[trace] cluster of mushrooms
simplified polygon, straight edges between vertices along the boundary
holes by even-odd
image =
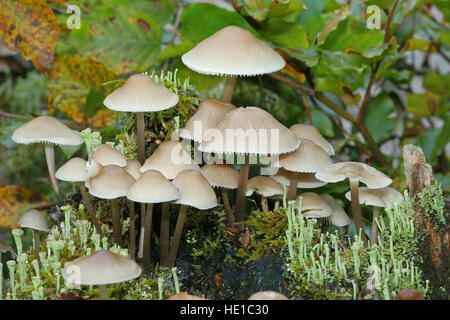
[[[154,205],[159,203],[161,218],[159,241],[160,265],[174,267],[188,206],[204,211],[218,205],[215,187],[225,209],[229,226],[245,220],[246,198],[256,190],[261,197],[263,210],[269,210],[267,199],[273,199],[277,208],[284,193],[283,183],[287,188],[287,200],[297,201],[297,205],[306,217],[327,218],[337,226],[348,225],[351,221],[337,201],[327,194],[321,195],[311,192],[299,193],[299,189],[317,188],[328,183],[349,179],[350,191],[346,196],[352,203],[353,218],[357,230],[366,241],[360,210],[360,203],[374,206],[372,244],[376,241],[376,220],[380,207],[390,207],[396,201],[401,201],[402,197],[398,191],[387,187],[393,180],[364,163],[350,162],[333,163],[330,157],[334,155],[333,148],[312,125],[297,124],[288,129],[262,108],[254,107],[235,107],[231,102],[236,76],[253,76],[275,72],[286,66],[283,58],[268,45],[246,30],[236,26],[227,26],[199,43],[182,57],[183,64],[197,72],[210,75],[227,75],[223,100],[209,98],[202,100],[196,112],[170,141],[163,141],[147,160],[144,113],[161,111],[176,106],[179,100],[178,96],[166,88],[156,83],[147,74],[136,74],[129,77],[124,84],[105,98],[104,105],[114,111],[136,113],[138,155],[136,159],[127,159],[117,150],[106,144],[95,146],[87,159],[73,158],[55,172],[54,145],[80,145],[83,141],[80,134],[53,117],[47,116],[37,117],[14,131],[12,138],[16,143],[43,143],[52,185],[58,197],[62,199],[58,186],[57,179],[78,184],[91,221],[99,235],[103,236],[102,223],[97,215],[88,195],[110,201],[114,240],[117,245],[124,246],[119,203],[118,198],[128,198],[130,223],[129,234],[129,259],[135,260],[135,254],[144,261],[144,271],[149,272],[151,267],[150,250]],[[248,180],[250,165],[263,162],[270,167],[270,175],[259,175]],[[169,207],[171,202],[179,205],[179,213],[174,233],[170,242]],[[101,259],[104,266],[118,262],[118,258],[105,253],[99,253],[90,259]],[[140,203],[140,228],[139,246],[136,246],[135,203]],[[107,284],[107,280],[95,281],[95,277],[103,277],[102,272],[97,270],[96,274],[87,273],[85,284]],[[125,267],[129,272],[123,279],[139,276],[141,269],[132,264]],[[191,142],[207,161],[193,161],[191,154]],[[225,140],[218,144],[211,132],[222,134]],[[256,140],[249,135],[232,134],[228,141],[229,133],[243,133],[256,132]],[[229,201],[229,194],[236,190],[234,207]],[[86,257],[77,262],[83,268]],[[359,182],[363,183],[368,187],[359,189]],[[239,167],[234,161],[237,155]],[[260,132],[270,132],[264,136]]]

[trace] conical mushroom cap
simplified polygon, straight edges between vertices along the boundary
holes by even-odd
[[[164,177],[159,171],[154,170],[150,170],[143,173],[139,179],[132,185],[128,191],[127,198],[133,201],[143,203],[156,203],[167,202],[175,200],[179,198],[181,194],[175,185]]]
[[[247,187],[246,196],[250,196],[256,188],[259,194],[265,197],[268,197],[276,195],[282,195],[284,192],[282,185],[277,182],[273,179],[269,177],[261,176],[257,176],[248,180]]]
[[[216,195],[213,189],[201,172],[197,170],[186,170],[176,176],[172,183],[180,190],[181,196],[175,203],[194,207],[198,209],[203,210],[209,209],[217,206],[217,200]]]
[[[300,143],[295,134],[280,123],[271,115],[266,111],[257,107],[239,107],[225,114],[222,121],[217,125],[216,130],[210,130],[204,133],[203,140],[199,147],[199,151],[211,153],[224,153],[228,154],[233,153],[248,154],[273,155],[291,152],[298,148]]]
[[[307,217],[314,218],[323,218],[331,216],[332,212],[331,208],[329,206],[325,200],[321,198],[318,194],[311,192],[301,193],[297,198],[295,208],[298,208],[300,197],[303,197],[302,204],[302,214]]]
[[[228,112],[236,108],[234,105],[220,101],[221,100],[209,98],[211,99],[204,99],[200,104],[198,109],[194,115],[188,120],[184,128],[180,130],[180,137],[185,139],[189,139],[201,143],[202,139],[202,136],[197,137],[195,133],[195,128],[201,128],[200,134],[203,135],[206,130],[216,127],[218,123],[222,120],[224,115]]]
[[[103,285],[124,282],[139,277],[141,274],[142,270],[135,262],[114,253],[108,250],[102,250],[93,253],[92,255],[79,258],[71,262],[66,263],[62,272],[63,277],[67,280],[72,280],[78,276],[80,285]]]
[[[290,130],[294,132],[297,137],[301,139],[307,139],[313,141],[317,145],[323,149],[330,156],[335,154],[334,150],[332,146],[320,133],[314,126],[303,124],[295,124],[290,127]]]
[[[331,216],[328,217],[328,219],[331,223],[332,224],[339,227],[342,227],[350,224],[352,221],[348,216],[344,210],[334,198],[327,194],[320,195],[320,197],[325,201],[331,209]]]
[[[79,157],[75,157],[68,161],[56,171],[55,176],[59,180],[71,182],[85,182],[88,178],[87,161]]]
[[[157,84],[148,75],[142,74],[136,74],[129,77],[127,81],[120,87],[107,96],[103,102],[105,106],[114,111],[131,112],[154,112],[164,110],[172,107],[177,104],[179,100],[178,96],[165,87]]]
[[[113,165],[103,167],[102,171],[96,176],[90,179],[85,183],[88,188],[90,193],[94,196],[98,198],[105,199],[112,199],[121,197],[126,196],[130,187],[134,184],[135,180],[132,176],[127,173],[124,168]]]
[[[141,176],[142,175],[140,171],[139,171],[141,167],[141,163],[137,160],[133,159],[131,160],[127,160],[127,165],[124,167],[128,174],[129,174],[136,180],[138,180]]]
[[[297,188],[304,188],[309,189],[322,187],[328,183],[319,180],[315,178],[315,173],[309,173],[297,172]],[[280,168],[277,173],[270,177],[281,184],[284,184],[289,187],[291,178],[294,173],[290,171]]]
[[[316,178],[322,181],[329,182],[335,182],[342,181],[348,178],[354,180],[360,181],[365,184],[366,184],[368,188],[373,189],[383,188],[391,184],[392,180],[381,172],[370,166],[364,163],[356,162],[339,162],[331,165],[327,168],[320,172],[316,173]]]
[[[238,185],[239,177],[239,171],[236,170],[233,165],[223,164],[218,164],[212,163],[214,164],[207,164],[202,167],[201,170],[202,173],[208,181],[213,187],[218,187],[230,189],[237,189]]]
[[[404,199],[401,193],[395,189],[388,187],[383,188],[379,189],[371,189],[364,187],[359,188],[359,200],[360,204],[362,204],[379,207],[388,208],[392,208],[395,201],[398,205]],[[351,193],[350,191],[345,194],[346,198],[351,201]]]
[[[278,292],[272,291],[260,291],[251,295],[248,299],[249,300],[289,300],[286,296]]]
[[[142,173],[149,170],[155,170],[159,171],[168,179],[173,179],[181,172],[189,169],[200,170],[199,166],[195,164],[190,155],[183,148],[182,143],[171,141],[166,141],[161,143],[155,151],[145,162],[139,171]]]
[[[41,212],[35,209],[31,209],[22,214],[18,222],[19,225],[24,228],[28,228],[41,231],[47,232],[49,231],[47,222],[45,218],[41,213]]]
[[[14,131],[11,138],[15,142],[20,144],[41,143],[46,143],[60,145],[65,145],[69,146],[82,144],[83,140],[80,134],[76,131],[71,129],[54,117],[46,116],[40,116],[24,124],[15,130]]]
[[[102,166],[113,165],[124,167],[127,165],[127,161],[125,157],[116,149],[106,144],[101,144],[97,146],[92,150],[91,158],[93,159]]]
[[[277,53],[266,43],[258,39],[249,31],[237,26],[227,26],[209,37],[200,42],[192,49],[182,56],[182,60],[185,65],[196,72],[211,75],[222,75],[251,76],[270,73],[280,70],[285,66],[285,62],[281,56]]]

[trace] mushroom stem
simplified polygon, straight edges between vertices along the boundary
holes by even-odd
[[[138,160],[142,165],[145,161],[145,121],[144,112],[137,112],[136,114],[137,120],[136,118],[137,124],[136,122],[137,127],[138,145]]]
[[[144,271],[146,272],[150,272],[150,260],[151,254],[150,256],[151,233],[152,223],[153,205],[154,204],[151,203],[147,204],[147,212],[145,215],[145,220],[144,245],[143,249],[144,261]]]
[[[129,200],[128,199],[129,205],[130,226],[129,237],[130,237],[129,242],[129,255],[131,260],[134,260],[135,258],[136,236],[135,221],[134,206],[134,202]]]
[[[234,217],[229,202],[227,191],[225,188],[221,188],[221,193],[222,199],[225,209],[227,216],[228,223],[229,225],[233,225],[234,221]]]
[[[274,209],[275,210],[279,209],[280,204],[280,200],[275,200]]]
[[[36,259],[38,262],[39,268],[42,268],[40,257],[39,255],[40,251],[40,238],[39,231],[34,229],[33,230],[34,239],[35,251],[35,255]]]
[[[99,285],[100,297],[101,300],[107,300],[107,289],[105,284],[103,285]]]
[[[246,192],[248,179],[249,169],[249,156],[248,154],[244,156],[244,163],[240,165],[240,172],[237,191],[236,196],[236,222],[240,222],[244,220],[245,209],[246,203]]]
[[[222,100],[227,103],[229,103],[231,102],[235,84],[236,78],[236,76],[227,76],[224,92],[223,98]]]
[[[298,173],[296,172],[292,172],[290,179],[289,189],[288,190],[287,197],[288,201],[295,200],[296,200],[297,194],[298,175]]]
[[[169,212],[170,207],[169,206],[169,202],[164,202],[162,205],[162,212],[160,230],[160,256],[161,262],[160,260],[161,265],[167,266],[167,262],[169,251],[169,229],[170,225]]]
[[[55,175],[55,168],[54,151],[54,147],[53,145],[48,143],[44,143],[44,147],[47,166],[52,185],[53,188],[60,202],[64,199],[63,198],[60,192],[59,188]]]
[[[373,216],[371,232],[371,242],[370,240],[371,246],[372,246],[376,244],[377,242],[377,238],[378,232],[376,220],[378,219],[380,211],[380,207],[373,206]]]
[[[145,215],[146,207],[144,203],[141,203],[141,214],[140,221],[141,219],[140,236],[139,243],[138,258],[143,258],[144,244],[144,243],[145,223],[146,219],[145,220],[146,214]]]
[[[268,212],[269,210],[267,203],[267,198],[265,196],[261,196],[261,204],[263,211]]]
[[[187,206],[185,205],[181,205],[180,208],[176,226],[173,237],[168,260],[168,267],[172,267],[174,266],[182,234],[182,232],[187,211]]]
[[[114,240],[119,247],[123,247],[123,242],[121,234],[122,228],[120,218],[119,208],[118,199],[116,198],[111,200],[112,219],[113,225]]]
[[[89,200],[86,188],[83,182],[79,184],[80,192],[81,192],[83,199],[87,209],[87,211],[94,226],[97,232],[100,236],[102,239],[103,237],[103,233],[101,229],[101,225],[99,220],[97,219],[94,208],[93,208],[92,204]]]
[[[359,200],[359,180],[349,179],[350,181],[351,197],[351,201],[353,217],[355,224],[356,233],[358,236],[360,232],[361,233],[361,237],[364,242],[366,242],[367,238],[365,233],[361,216]]]

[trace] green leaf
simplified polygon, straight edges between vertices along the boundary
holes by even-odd
[[[431,71],[426,73],[423,82],[423,87],[429,91],[446,96],[450,95],[449,94],[450,84],[450,75],[440,75],[439,73]]]
[[[302,26],[296,23],[290,22],[286,22],[282,20],[278,19],[269,19],[263,24],[263,28],[260,33],[269,41],[278,46],[295,49],[304,48],[308,48],[309,46],[307,35],[305,31]]]
[[[318,109],[315,108],[311,110],[311,115],[313,123],[313,125],[323,136],[331,138],[335,136],[333,128],[333,125],[329,117],[325,113]]]
[[[224,81],[224,77],[216,76],[206,75],[198,73],[190,69],[183,64],[180,58],[177,59],[174,65],[174,68],[178,69],[177,77],[182,84],[188,77],[190,80],[190,84],[195,86],[198,91],[203,91],[208,89],[214,86],[219,84],[220,82]]]
[[[325,42],[327,38],[338,26],[341,21],[347,18],[349,11],[348,5],[345,5],[339,9],[335,11],[332,17],[324,26],[323,30],[317,34],[316,41],[316,45],[321,45]]]
[[[383,9],[388,9],[393,5],[394,1],[390,0],[367,0],[365,3],[366,6],[375,5],[376,5]]]
[[[191,40],[185,40],[176,45],[168,45],[161,53],[158,59],[161,62],[167,59],[172,58],[183,55],[185,53],[192,49],[195,45],[195,43]]]
[[[447,115],[446,121],[445,122],[443,126],[438,133],[436,137],[435,145],[432,152],[431,153],[430,158],[430,162],[434,164],[438,156],[443,152],[445,147],[450,140],[450,115]]]
[[[415,145],[421,147],[426,157],[427,161],[433,164],[432,160],[433,150],[435,149],[436,145],[436,140],[438,135],[440,131],[441,130],[437,128],[435,129],[431,129],[426,132],[426,133],[419,135],[415,143]]]
[[[103,106],[103,102],[106,96],[105,97],[105,92],[104,87],[93,87],[91,89],[86,97],[85,112],[85,116],[87,117],[91,117],[95,115],[99,108]]]
[[[383,139],[389,137],[390,132],[395,128],[397,119],[390,117],[395,110],[395,103],[388,94],[382,93],[369,101],[363,120],[364,123],[376,142],[378,142]]]
[[[441,97],[433,92],[429,92],[422,94],[407,94],[407,110],[412,113],[418,116],[426,117],[438,114],[441,103]]]
[[[308,67],[312,67],[316,66],[319,61],[320,55],[316,49],[302,49],[300,50],[281,47],[279,49],[285,52],[289,55],[299,60],[304,62]]]
[[[316,20],[323,11],[324,11],[325,7],[326,0],[303,0],[303,2],[307,9],[300,12],[297,20],[301,25],[305,25],[313,18],[315,18],[311,20]]]
[[[306,9],[303,5],[301,0],[242,0],[243,9],[242,13],[247,14],[257,20],[262,21],[268,18],[290,18],[301,10]]]
[[[331,69],[336,71],[345,70],[352,70],[361,73],[366,67],[363,62],[363,60],[360,56],[352,54],[346,54],[339,52],[332,52],[325,50],[322,51],[322,56],[326,61]]]

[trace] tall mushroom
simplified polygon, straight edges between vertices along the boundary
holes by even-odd
[[[324,150],[328,155],[333,156],[335,153],[333,147],[320,133],[315,127],[311,125],[301,124],[293,124],[289,129],[294,132],[297,137],[301,139],[307,139],[313,142]]]
[[[129,203],[130,227],[130,246],[129,244],[130,259],[134,260],[135,252],[135,242],[136,234],[135,219],[135,215],[134,208],[135,210],[134,202],[130,200]],[[133,159],[131,160],[127,160],[127,165],[124,167],[128,174],[130,174],[136,181],[141,177],[142,173],[140,172],[141,164],[138,160]],[[145,217],[145,204],[141,202],[141,227],[140,240],[143,244],[144,231]],[[143,256],[138,254],[139,258]]]
[[[176,105],[179,100],[178,96],[163,86],[156,84],[149,75],[141,74],[136,74],[129,77],[125,83],[106,97],[103,104],[110,109],[115,111],[130,112],[136,113],[137,121],[138,151],[138,159],[142,164],[145,160],[145,125],[144,112],[155,112],[168,109]]]
[[[48,116],[40,116],[26,123],[15,130],[12,135],[12,140],[17,143],[23,144],[38,143],[42,143],[44,147],[48,171],[51,180],[52,186],[59,200],[62,200],[62,196],[59,189],[55,176],[54,145],[73,146],[82,144],[83,140],[78,132],[69,128],[56,118]]]
[[[266,198],[271,197],[277,195],[282,195],[284,192],[283,186],[273,179],[269,177],[261,176],[257,176],[252,178],[248,181],[247,188],[246,197],[253,195],[254,190],[258,190],[258,192],[261,197],[261,203],[263,211],[268,211],[268,207],[266,205]]]
[[[249,31],[237,26],[232,25],[224,28],[198,43],[194,48],[182,56],[182,60],[185,65],[196,72],[211,75],[228,75],[223,98],[223,102],[231,102],[236,76],[252,76],[265,74],[275,72],[285,67],[285,62],[281,56],[276,52],[266,43],[258,39]]]
[[[22,214],[18,222],[21,227],[25,228],[29,228],[33,230],[34,237],[35,253],[36,260],[41,268],[41,263],[39,254],[40,250],[40,238],[39,231],[47,232],[49,231],[47,222],[45,218],[39,211],[35,209],[31,209]]]

